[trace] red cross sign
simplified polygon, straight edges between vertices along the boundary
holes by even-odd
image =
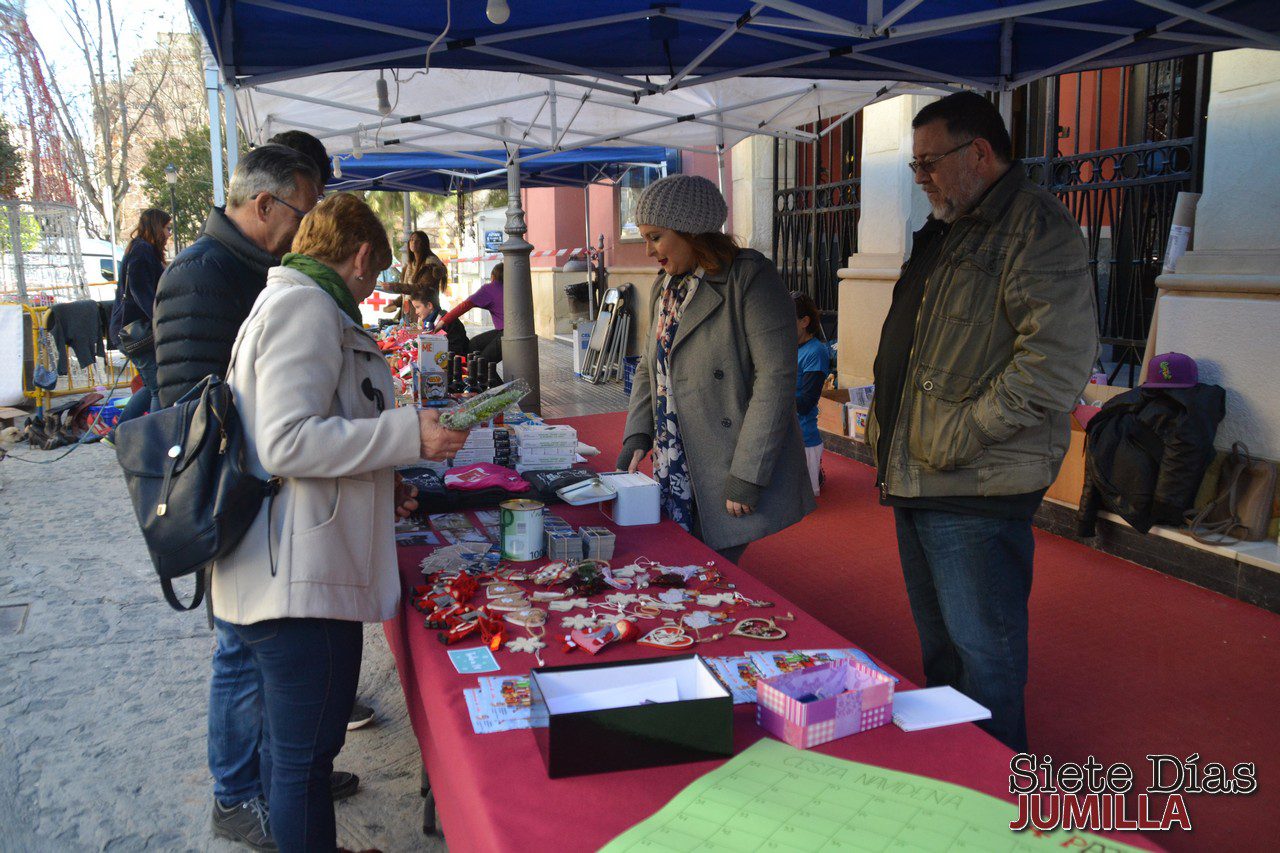
[[[389,302],[379,291],[375,290],[373,294],[363,302],[364,304],[371,305],[377,312],[385,305],[389,304]]]

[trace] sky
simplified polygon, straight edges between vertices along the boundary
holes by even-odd
[[[87,71],[83,58],[77,53],[69,32],[68,0],[26,0],[27,21],[32,33],[43,49],[55,79],[66,94],[83,89],[88,83]],[[120,34],[122,60],[127,74],[128,67],[143,51],[154,44],[158,32],[186,31],[189,27],[185,3],[180,0],[114,0],[113,4]],[[94,0],[71,0],[71,4],[81,9],[86,20],[95,21]]]

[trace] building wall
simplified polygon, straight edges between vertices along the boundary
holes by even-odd
[[[537,257],[537,252],[580,249],[587,244],[585,200],[583,189],[538,187],[524,190],[522,196],[528,231],[525,237],[533,246],[535,328],[538,335],[544,337],[567,333],[577,316],[563,293],[563,284],[583,280],[583,272],[561,272],[569,257],[568,253]],[[595,247],[603,234],[605,263],[610,273],[610,285],[636,284],[635,306],[648,306],[647,298],[658,267],[645,253],[643,241],[621,240],[618,213],[618,189],[610,185],[594,185],[588,188],[590,195],[590,244]],[[717,157],[713,154],[686,151],[682,156],[682,171],[718,182]],[[729,209],[728,230],[733,228],[733,179],[729,153],[726,151],[726,183],[724,191]],[[641,326],[647,327],[648,317],[637,317],[633,329],[633,341]]]

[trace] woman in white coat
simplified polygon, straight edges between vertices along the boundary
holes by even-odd
[[[464,443],[467,434],[442,428],[435,413],[395,407],[391,373],[374,339],[362,328],[358,306],[393,258],[384,228],[370,209],[353,195],[340,194],[326,198],[304,217],[290,252],[268,275],[267,284],[236,339],[229,379],[248,439],[249,460],[258,475],[282,478],[280,493],[265,506],[237,549],[213,567],[213,614],[239,634],[256,659],[263,679],[264,742],[262,777],[269,805],[269,830],[279,850],[334,850],[336,835],[329,787],[332,763],[344,740],[360,670],[363,622],[380,622],[395,616],[400,592],[393,527],[396,514],[414,506],[408,495],[397,494],[393,466],[452,456]]]

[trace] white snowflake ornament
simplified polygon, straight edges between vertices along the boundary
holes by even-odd
[[[533,637],[519,637],[506,642],[505,647],[508,651],[536,654],[540,650],[546,647],[545,643]]]

